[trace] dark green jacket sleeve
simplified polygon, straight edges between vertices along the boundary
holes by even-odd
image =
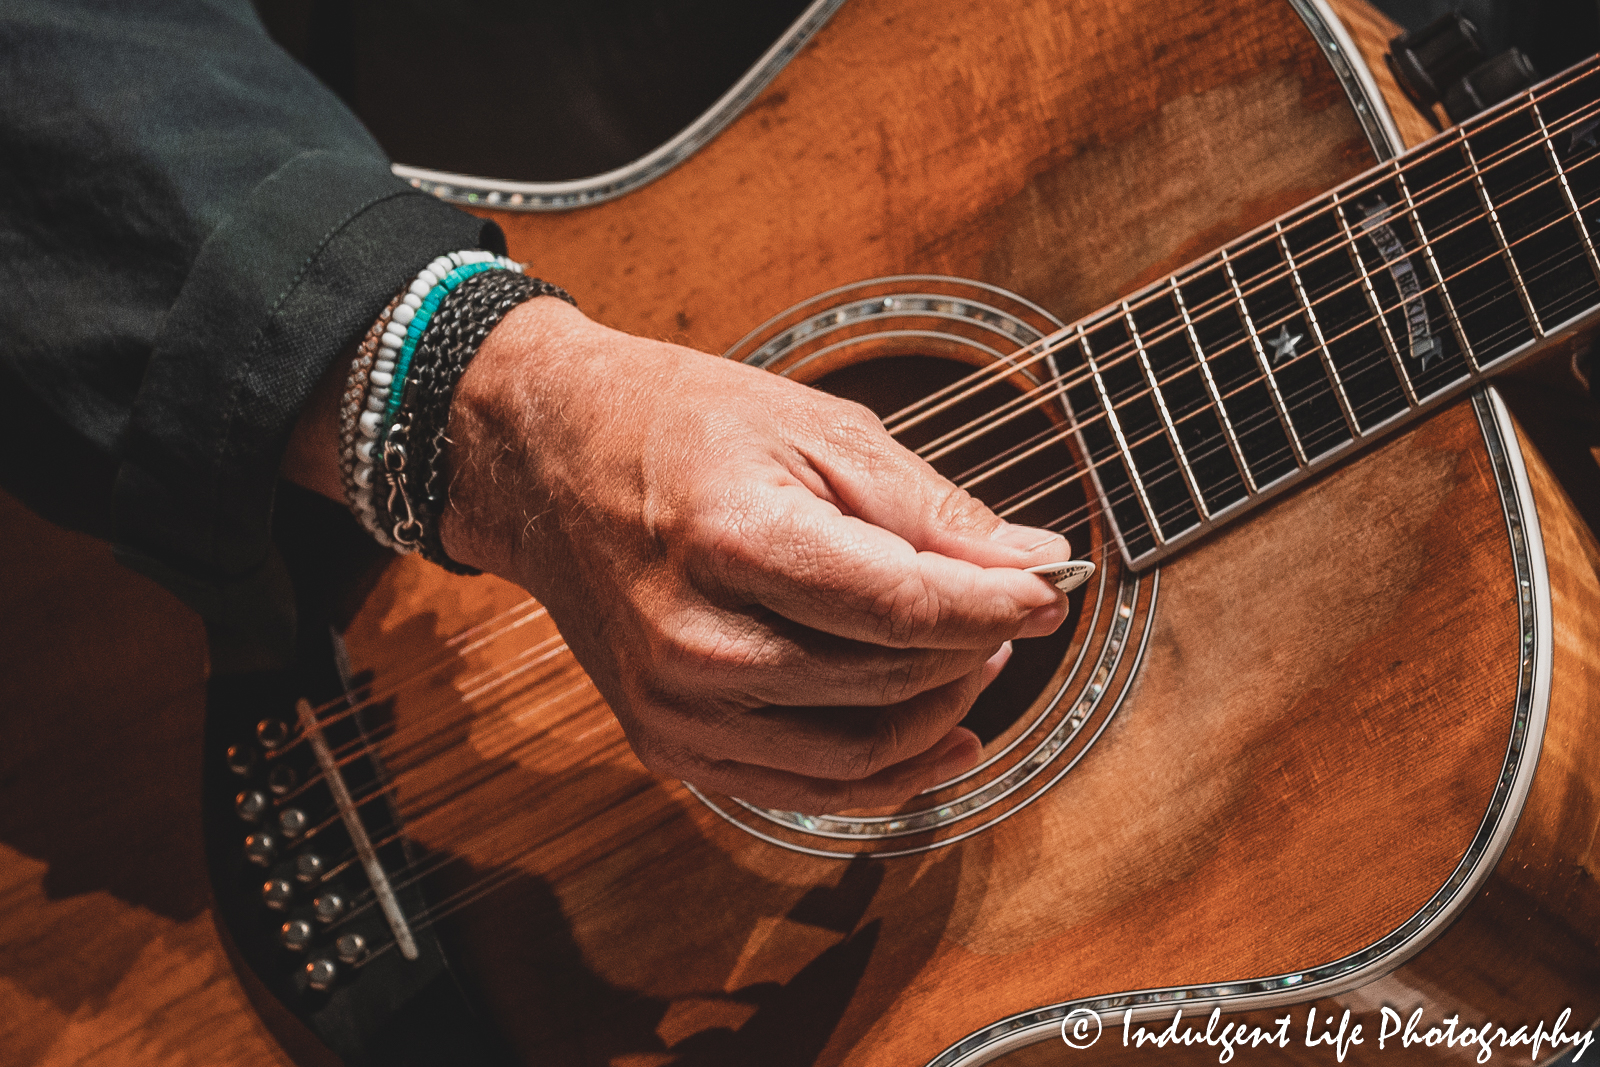
[[[114,542],[123,560],[157,577],[196,605],[257,581],[268,554],[276,474],[296,414],[323,373],[415,271],[441,251],[479,246],[504,251],[498,229],[420,193],[391,176],[382,151],[344,106],[267,37],[247,0],[10,0],[0,10],[0,482],[40,513]],[[435,91],[412,81],[395,92]]]

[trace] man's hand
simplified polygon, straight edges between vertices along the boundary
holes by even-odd
[[[604,328],[558,300],[543,297],[517,308],[490,336],[458,386],[449,423],[452,504],[440,525],[450,555],[516,582],[543,601],[576,656],[618,716],[636,753],[650,770],[764,805],[811,812],[893,804],[974,764],[980,751],[975,735],[955,726],[1009,654],[1009,639],[1051,633],[1064,619],[1065,600],[1049,583],[1018,568],[1069,558],[1066,541],[1043,530],[1009,526],[892,440],[869,410],[749,367]]]

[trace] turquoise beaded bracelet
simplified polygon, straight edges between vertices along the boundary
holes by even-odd
[[[361,524],[381,542],[392,545],[375,499],[384,443],[399,411],[413,354],[426,327],[445,296],[467,278],[486,270],[499,268],[522,274],[525,266],[506,257],[479,250],[465,250],[438,257],[421,270],[401,294],[400,301],[384,325],[358,423],[361,440],[355,451],[357,496],[352,508]]]

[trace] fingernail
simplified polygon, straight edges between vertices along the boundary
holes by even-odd
[[[1013,643],[1008,640],[984,663],[982,684],[985,688],[1000,674],[1007,664],[1013,653]]]
[[[942,750],[935,762],[935,779],[947,779],[967,770],[976,763],[982,752],[981,744],[971,732],[963,728],[957,728],[951,732],[942,746]]]
[[[1017,635],[1019,637],[1042,637],[1054,632],[1066,618],[1066,597],[1059,597],[1057,602],[1035,609],[1024,619]]]
[[[990,534],[990,539],[1024,552],[1032,552],[1063,539],[1061,535],[1039,528],[1003,523]]]

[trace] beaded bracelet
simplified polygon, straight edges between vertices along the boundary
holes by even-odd
[[[444,459],[449,408],[457,382],[484,339],[512,308],[539,295],[553,295],[575,304],[563,289],[523,274],[523,265],[502,256],[470,249],[437,258],[420,272],[370,328],[353,361],[341,413],[341,467],[350,508],[374,538],[402,553],[420,550],[425,558],[457,573],[480,573],[449,558],[439,538],[438,521],[448,490]]]
[[[364,483],[358,480],[357,446],[361,438],[358,421],[365,402],[380,337],[401,300],[401,295],[393,298],[370,328],[358,347],[347,381],[340,409],[340,467],[347,505],[359,515],[362,509],[358,505],[364,494],[370,507],[371,479],[372,474],[369,450]],[[374,525],[368,525],[369,531],[383,543],[388,543],[388,537]]]
[[[410,550],[392,542],[392,524],[384,509],[382,495],[376,491],[381,480],[377,467],[381,453],[379,447],[396,408],[388,403],[403,387],[405,367],[398,362],[402,353],[408,358],[428,320],[416,321],[425,301],[443,286],[452,273],[470,265],[481,270],[496,266],[521,273],[523,266],[505,257],[478,250],[464,250],[436,258],[421,270],[401,293],[389,313],[373,325],[379,335],[370,368],[361,368],[362,356],[358,354],[347,389],[347,401],[363,376],[356,427],[359,438],[353,446],[350,483],[354,488],[351,509],[365,528],[381,543],[405,552]],[[463,279],[453,278],[452,285]]]
[[[400,470],[393,472],[396,488],[408,504],[418,551],[427,559],[455,573],[470,574],[480,573],[449,558],[440,539],[439,521],[447,500],[449,482],[445,460],[449,411],[455,388],[485,338],[514,307],[538,296],[551,295],[573,304],[572,297],[556,285],[524,275],[492,270],[468,279],[441,305],[416,354],[417,371],[408,384],[402,412],[409,451]]]

